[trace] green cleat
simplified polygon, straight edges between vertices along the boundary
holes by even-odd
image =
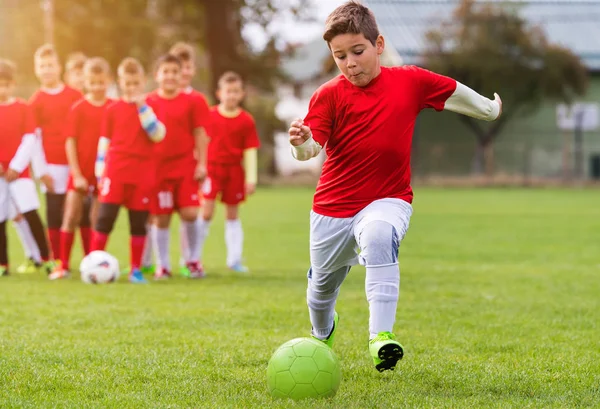
[[[334,341],[335,337],[335,333],[337,329],[339,320],[339,316],[337,312],[334,312],[334,318],[333,327],[329,335],[326,339],[323,340],[318,338],[313,335],[310,336],[315,339],[324,343],[331,348],[333,348]]]
[[[34,260],[30,259],[28,259],[22,263],[16,268],[16,272],[19,274],[33,274],[37,272],[40,266],[40,265],[35,262]]]
[[[6,276],[10,275],[7,266],[0,266],[0,277],[5,276]]]
[[[153,274],[156,272],[156,268],[154,264],[147,266],[142,266],[140,269],[141,273],[144,274]],[[128,268],[127,272],[129,273],[130,270]]]
[[[180,276],[181,275],[185,277],[189,277],[191,276],[191,272],[188,266],[186,265],[181,265],[179,269]]]
[[[394,370],[398,361],[402,359],[404,354],[402,345],[395,340],[395,336],[390,332],[381,332],[376,337],[369,341],[369,350],[376,368],[380,372],[387,370]]]

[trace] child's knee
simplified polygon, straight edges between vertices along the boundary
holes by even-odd
[[[364,264],[368,266],[383,265],[397,263],[398,259],[398,253],[400,242],[398,233],[394,226],[388,222],[376,220],[366,224],[360,233],[358,240],[360,248],[360,257]]]

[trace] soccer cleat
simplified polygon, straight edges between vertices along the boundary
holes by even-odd
[[[140,269],[141,273],[144,274],[153,274],[156,272],[156,268],[154,264],[147,266],[142,266]]]
[[[43,262],[42,263],[40,267],[42,271],[49,275],[54,272],[57,268],[61,266],[61,265],[60,261],[50,260]]]
[[[28,259],[22,263],[17,267],[16,272],[19,274],[32,274],[36,273],[41,265],[41,264],[37,263],[32,259]]]
[[[154,274],[154,280],[166,280],[171,278],[172,277],[172,273],[168,270],[166,268],[162,268]]]
[[[395,336],[390,332],[380,332],[376,337],[369,341],[369,350],[376,368],[380,372],[387,370],[394,370],[398,361],[402,359],[404,354],[402,345],[395,340]]]
[[[204,269],[201,263],[197,262],[191,262],[187,264],[187,268],[189,271],[189,276],[187,277],[194,279],[200,279],[205,277],[205,274]]]
[[[180,266],[179,271],[180,275],[184,276],[185,277],[191,277],[191,274],[192,272],[189,266],[190,263],[188,263],[188,264]]]
[[[230,270],[234,271],[238,273],[249,273],[249,269],[241,263],[236,263],[235,265],[229,266]]]
[[[8,268],[9,267],[1,265],[3,266],[0,266],[0,277],[11,275],[10,274],[8,270]]]
[[[312,338],[313,338],[324,343],[331,348],[333,348],[334,341],[335,337],[335,333],[337,329],[339,320],[339,316],[337,312],[334,312],[333,327],[330,333],[327,338],[323,340],[318,338],[313,335],[312,334]]]
[[[56,280],[69,278],[70,274],[68,270],[64,269],[60,264],[57,264],[55,268],[47,277],[51,280]]]
[[[147,284],[148,282],[144,277],[142,271],[139,269],[134,269],[129,273],[128,280],[130,283],[137,284]]]

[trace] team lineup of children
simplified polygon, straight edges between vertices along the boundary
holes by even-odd
[[[12,219],[28,259],[16,272],[25,273],[43,269],[52,280],[67,278],[70,274],[70,258],[76,230],[80,231],[84,253],[105,249],[121,205],[128,209],[130,232],[130,283],[145,283],[143,272],[153,272],[155,280],[171,277],[169,228],[172,214],[176,211],[181,218],[181,273],[191,278],[203,278],[202,251],[218,196],[226,206],[227,266],[237,272],[248,272],[242,261],[243,233],[237,208],[255,189],[257,177],[257,151],[259,141],[253,117],[239,106],[245,95],[242,78],[234,72],[224,73],[218,83],[218,104],[210,109],[203,94],[193,89],[191,83],[196,71],[194,49],[190,44],[178,43],[155,63],[154,76],[158,89],[145,95],[146,77],[143,66],[134,58],[125,58],[116,70],[120,98],[108,98],[111,76],[109,64],[101,57],[88,58],[78,52],[68,59],[63,84],[59,59],[53,45],[43,45],[34,54],[34,67],[41,86],[27,103],[13,96],[16,68],[9,60],[0,60],[0,276],[9,274],[6,225]],[[30,169],[35,179],[39,179],[46,201],[47,232],[38,213],[39,200]],[[155,254],[158,267],[152,263]]]

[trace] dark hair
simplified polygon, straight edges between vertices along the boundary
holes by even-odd
[[[108,62],[104,58],[100,57],[94,57],[87,60],[83,66],[83,70],[85,74],[105,74],[110,75],[110,66]]]
[[[88,58],[81,52],[76,52],[69,55],[66,60],[65,67],[66,71],[79,70],[83,70],[85,64]]]
[[[37,49],[34,55],[35,59],[47,57],[54,57],[58,58],[58,56],[56,50],[53,45],[48,43],[41,46]]]
[[[175,56],[182,62],[188,62],[190,61],[195,62],[195,52],[194,48],[191,44],[183,42],[179,42],[174,44],[169,51],[169,53]]]
[[[325,31],[322,38],[329,44],[336,36],[343,34],[363,34],[366,39],[375,45],[376,40],[380,34],[375,17],[371,10],[356,1],[349,1],[334,10],[328,17],[325,24]]]
[[[140,62],[136,59],[132,57],[127,57],[119,64],[117,72],[120,77],[127,74],[133,75],[138,74],[144,75],[144,69]]]
[[[161,56],[156,60],[155,65],[155,71],[159,71],[157,70],[164,64],[171,64],[169,63],[176,64],[179,68],[183,67],[180,59],[176,56],[172,54],[168,53]]]
[[[15,65],[12,61],[4,59],[0,59],[0,80],[3,80],[11,82],[14,81],[15,74],[16,70],[16,66]]]
[[[243,84],[243,80],[241,76],[237,73],[232,71],[227,71],[221,75],[218,81],[218,86],[220,87],[224,85],[225,84],[229,84],[237,82],[239,82]]]

